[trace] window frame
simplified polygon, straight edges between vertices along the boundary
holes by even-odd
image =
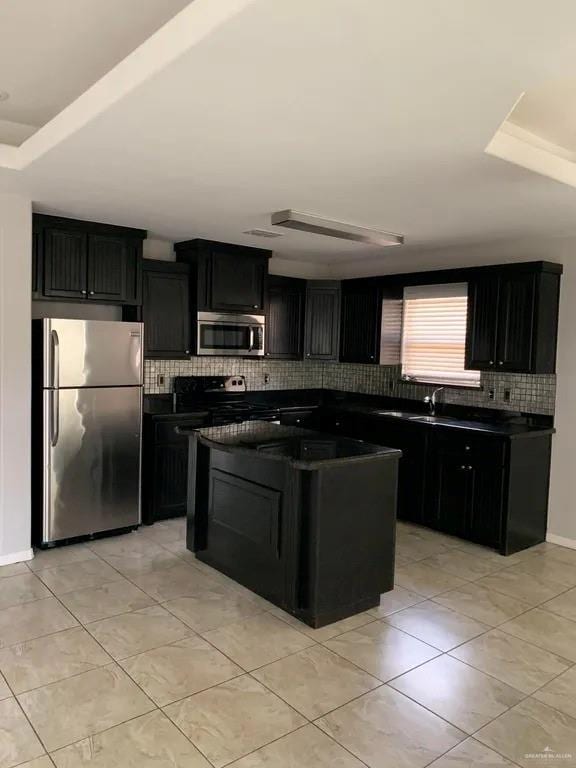
[[[404,373],[405,327],[407,302],[411,299],[406,297],[407,292],[421,289],[424,295],[428,289],[432,294],[435,289],[446,287],[446,299],[450,294],[450,289],[454,290],[458,286],[465,286],[466,296],[469,297],[469,284],[467,280],[443,283],[427,283],[404,286],[402,297],[402,317],[400,347],[400,365],[401,373],[400,377],[402,382],[420,385],[428,385],[446,388],[475,391],[481,391],[483,387],[481,376],[481,372],[463,367],[462,371],[478,375],[477,383],[445,380],[432,376],[416,376]],[[466,308],[468,314],[469,301],[467,299]],[[464,341],[464,351],[465,353],[466,335]],[[463,362],[465,366],[465,355]],[[468,320],[466,315],[466,325]]]

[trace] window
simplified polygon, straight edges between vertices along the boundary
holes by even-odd
[[[467,310],[467,283],[458,283],[405,287],[404,295],[401,360],[402,358],[402,376],[416,381],[473,387],[480,387],[480,372],[464,369]]]

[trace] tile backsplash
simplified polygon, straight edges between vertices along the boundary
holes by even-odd
[[[433,389],[433,385],[418,384],[401,380],[399,366],[383,366],[301,361],[255,360],[226,357],[200,357],[187,360],[146,360],[145,365],[145,392],[149,394],[170,393],[173,379],[177,375],[220,375],[237,374],[245,376],[248,390],[309,389],[322,388],[420,400]],[[556,377],[552,375],[537,375],[482,373],[481,378],[482,389],[447,388],[439,396],[438,400],[450,403],[550,415],[554,414]],[[159,377],[163,377],[163,383],[159,385]]]

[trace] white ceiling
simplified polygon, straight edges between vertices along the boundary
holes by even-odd
[[[16,144],[47,122],[146,39],[178,11],[188,4],[191,0],[1,0],[0,5],[0,90],[11,94],[9,101],[0,101],[0,140]],[[13,124],[3,126],[2,121]]]
[[[538,136],[544,140],[572,152],[576,152],[576,79],[562,80],[549,82],[530,90],[524,94],[508,118],[510,122]]]
[[[434,4],[421,0],[244,0],[245,7],[128,93],[62,139],[20,171],[2,172],[0,182],[27,190],[40,210],[148,228],[156,236],[176,240],[199,236],[273,248],[281,258],[362,271],[363,263],[398,265],[404,252],[408,263],[414,248],[438,248],[482,241],[576,235],[575,190],[484,153],[484,149],[521,93],[545,81],[576,73],[576,4],[571,0],[556,0],[553,13],[541,0],[435,0]],[[241,234],[246,229],[268,226],[271,211],[289,208],[405,234],[408,248],[386,250],[285,230],[281,239],[268,241]],[[209,0],[196,0],[199,11]]]

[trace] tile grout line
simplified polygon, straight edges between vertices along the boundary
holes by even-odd
[[[323,642],[327,642],[334,638],[329,638],[325,641],[316,641],[312,638],[310,636],[303,634],[305,633],[299,633],[301,634],[309,640],[311,641],[309,647],[308,645],[309,648],[316,647],[323,647],[330,651],[332,650],[327,648],[326,647]],[[362,625],[361,624],[358,628],[354,628],[351,630],[347,630],[335,636],[336,637],[341,636],[339,635],[345,634],[349,631],[355,631],[355,629],[360,629],[363,627],[361,626],[366,626],[369,624],[374,623],[374,621],[380,621],[383,623],[388,623],[384,621],[386,617],[374,617],[373,620],[366,622],[366,624]],[[254,672],[270,664],[276,663],[276,661],[280,661],[291,656],[301,652],[302,651],[297,651],[293,653],[283,657],[282,658],[275,661],[270,662],[266,665],[262,665],[262,667],[258,667],[253,670],[249,671],[247,670],[243,673],[245,674],[251,677],[252,677],[251,671],[252,672]],[[131,579],[124,574],[117,570],[114,566],[107,563],[107,565],[108,565],[119,573],[121,577],[132,584],[139,589],[142,589],[138,585],[134,583]],[[278,694],[270,689],[267,688],[267,686],[260,681],[257,681],[258,682],[266,688],[274,695],[276,696],[288,706],[302,716],[302,715],[289,704],[283,700],[281,696],[278,696]],[[342,705],[331,710],[327,713],[324,714],[320,717],[325,717],[326,715],[339,709],[343,706],[345,706],[353,701],[354,701],[366,694],[367,693],[364,693],[359,696],[354,698]],[[142,692],[151,702],[154,708],[154,709],[150,711],[154,711],[158,710],[163,711],[163,709],[162,708],[157,706],[148,696],[138,684],[136,681],[133,681]],[[213,648],[220,653],[222,653],[222,651],[211,644],[208,640],[198,633],[196,633],[191,627],[190,629],[192,633],[194,635],[192,636],[197,635],[198,636],[206,642]],[[535,693],[546,685],[548,685],[551,681],[557,677],[558,677],[563,674],[571,668],[571,666],[568,666],[566,670],[564,670],[557,675],[553,678],[545,683],[537,689],[532,693]],[[66,611],[70,612],[69,610],[62,602],[59,598],[59,596],[52,592],[52,590],[47,586],[49,585],[45,585],[52,595],[58,602],[59,604],[63,606]],[[68,628],[64,630],[60,630],[56,632],[52,633],[50,633],[50,635],[57,634],[68,630],[71,629],[77,628],[79,626],[86,630],[86,625],[81,622],[80,621],[77,627],[74,627]],[[438,649],[434,646],[429,646],[435,650],[439,651],[439,655],[434,658],[440,658],[440,656],[445,655],[449,655],[450,651],[442,651],[442,649]],[[400,677],[403,675],[399,675],[395,678],[391,678],[389,681],[383,682],[385,681],[381,681],[381,684],[370,690],[377,690],[383,686],[381,685],[387,685],[387,684],[398,677]],[[194,568],[194,565],[189,563],[185,559],[180,557],[179,559],[184,563],[189,564],[193,569],[200,573],[202,573],[202,572],[199,568]],[[500,627],[502,625],[496,625],[496,627],[492,626],[485,632],[481,633],[477,636],[475,637],[479,637],[491,631]],[[530,611],[531,610],[533,610],[543,604],[544,603],[540,603],[535,606],[531,606],[530,608],[517,615],[519,616]],[[111,663],[118,667],[118,668],[126,674],[128,674],[121,666],[118,662],[117,660],[113,659]],[[428,597],[422,595],[423,599],[420,603],[417,603],[417,605],[422,603],[423,602],[434,602],[433,598],[426,598]],[[366,674],[370,674],[365,670],[346,659],[344,659],[360,670]],[[96,638],[95,638],[89,633],[90,635],[98,644],[107,655],[109,655],[105,648],[98,642]],[[153,597],[149,595],[148,595],[157,605],[161,605],[161,601],[160,601]],[[242,669],[243,669],[241,665],[239,665],[232,659],[230,659],[226,654],[222,654],[227,658],[229,658],[230,661]],[[485,727],[494,720],[501,716],[504,713],[501,713],[501,714],[497,716],[481,727]],[[567,587],[565,591],[556,595],[559,596],[564,593],[568,591],[569,591],[574,587]],[[527,698],[529,698],[534,694],[527,694],[520,700],[523,701]],[[102,561],[106,562],[103,557],[102,559],[97,553],[93,553],[94,555]],[[397,613],[403,610],[406,610],[412,606],[408,606],[404,608],[403,608],[398,611],[394,611],[393,613]],[[267,610],[263,610],[262,614],[263,613],[267,613],[273,616],[274,616],[269,609]],[[315,726],[315,722],[310,720],[304,716],[307,722],[307,723],[311,723]],[[171,550],[159,543],[155,542],[156,543],[157,543],[166,550],[166,551],[171,552]],[[485,577],[481,576],[476,579],[468,583],[473,583],[478,580]],[[531,643],[528,644],[534,645],[534,647],[538,648],[541,650],[546,650],[548,649],[543,649]],[[190,741],[196,748],[196,745],[187,737],[186,736],[186,734],[182,734]],[[454,727],[458,728],[458,726],[454,726],[453,724],[446,720],[446,722],[450,724],[453,728]],[[423,706],[424,709],[428,709],[419,702],[416,702],[419,706]],[[137,718],[131,718],[127,720],[122,722],[128,722],[132,720]],[[278,620],[282,621],[282,617],[275,616]],[[125,613],[130,614],[128,613],[133,613],[135,611],[127,611],[123,613]],[[398,631],[403,632],[403,630],[401,630],[395,627],[392,627]],[[436,716],[442,718],[440,719],[444,719],[436,713],[432,713]],[[213,687],[217,687],[215,686],[211,686],[208,688],[202,690],[208,690]],[[474,734],[470,734],[466,736],[472,738]],[[468,640],[460,644],[461,645],[465,644],[466,642],[470,642],[470,640]],[[425,642],[419,639],[421,638],[414,638],[421,642]],[[455,648],[460,646],[453,646],[455,647],[449,650],[451,651],[455,649]],[[35,733],[36,733],[34,726],[30,723]],[[414,637],[407,632],[406,632],[404,634]],[[426,663],[429,663],[427,662],[422,662],[424,663],[416,666],[421,666]],[[289,622],[284,622],[287,626],[291,626],[287,623]],[[402,695],[406,695],[401,692],[396,691]],[[24,714],[26,718],[29,722],[30,722],[25,713]],[[335,740],[338,744],[345,749],[347,749],[341,745]],[[434,760],[439,759],[440,756],[436,757]],[[478,729],[478,730],[473,733],[476,733],[482,729]],[[32,600],[34,601],[27,601],[30,602],[36,602],[36,600]],[[477,669],[470,665],[467,665],[472,667],[470,668]],[[12,692],[13,693],[12,689],[9,685],[9,688]],[[70,565],[73,565],[77,563],[75,563],[70,563]],[[506,619],[504,623],[511,619]],[[188,627],[185,622],[181,622]],[[296,631],[299,631],[292,627],[290,627]],[[168,643],[170,644],[164,644],[166,645],[170,645],[174,643]],[[572,666],[576,666],[576,664],[572,663]],[[379,679],[375,677],[371,675],[374,679]],[[507,712],[510,708],[507,708],[505,711]],[[38,638],[32,638],[32,640],[36,639],[40,639]],[[116,725],[120,725],[124,723],[119,723]],[[116,583],[114,582],[105,582],[108,583]],[[475,670],[478,671],[482,673],[482,671],[480,670]],[[176,558],[180,556],[176,554]],[[104,586],[99,584],[96,588],[99,586]],[[74,619],[77,620],[77,619],[74,615]],[[96,669],[100,668],[102,667],[96,667]],[[86,562],[84,561],[77,561],[80,562]],[[41,599],[47,599],[45,598],[38,598]],[[115,614],[118,615],[124,615],[122,614]],[[125,657],[127,658],[131,658],[130,655],[129,657]],[[108,727],[107,729],[103,729],[105,730],[109,730]],[[43,744],[42,740],[39,741]],[[240,758],[236,758],[235,760],[238,759],[242,759]],[[88,590],[91,587],[87,587]],[[146,591],[144,590],[140,590],[144,592]],[[455,613],[459,613],[456,610]],[[465,617],[465,614],[461,614],[459,615],[464,615]],[[174,641],[176,643],[180,641]],[[17,643],[13,645],[18,645],[18,643]],[[430,644],[426,643],[424,644],[428,645]],[[553,654],[557,656],[559,654]],[[418,667],[416,667],[411,668],[414,669]],[[128,676],[133,680],[130,676],[129,674]],[[497,678],[493,678],[497,680],[499,679]],[[16,694],[15,696],[16,700],[17,700]],[[18,701],[19,706],[21,706],[19,702]],[[433,711],[431,710],[427,710],[431,712]],[[112,728],[117,726],[111,726]],[[326,734],[324,735],[327,735],[329,739],[330,737]],[[277,739],[273,741],[277,741],[279,739]],[[452,590],[446,590],[449,591],[454,591]],[[441,594],[446,594],[444,593],[438,593]],[[219,683],[218,685],[222,684],[223,683]],[[407,698],[410,699],[409,695]],[[102,731],[98,733],[105,732],[103,731]],[[300,728],[296,729],[294,730],[300,730],[298,729]],[[107,617],[110,618],[114,618],[112,617]],[[237,623],[235,622],[230,622],[233,623]],[[528,641],[523,641],[526,642],[530,642]],[[157,646],[160,647],[164,647],[162,646]],[[332,651],[332,653],[335,653],[335,652]],[[140,655],[138,654],[133,654],[136,655]],[[229,678],[232,679],[236,679],[234,678]],[[174,703],[178,703],[176,702],[171,702]],[[164,705],[167,706],[171,706],[169,705]],[[293,733],[294,731],[289,732]],[[270,743],[274,743],[272,742],[267,742]],[[262,747],[257,748],[261,749]],[[151,539],[152,541],[152,537],[150,537]],[[89,558],[87,559],[91,559],[93,558]],[[217,583],[216,581],[215,579],[215,583]],[[502,593],[500,594],[504,594],[506,593]],[[553,599],[555,598],[551,598],[549,599]],[[548,601],[544,601],[542,602],[546,602]],[[165,608],[165,610],[169,610],[167,609]],[[389,614],[387,615],[391,615],[393,614]],[[90,622],[88,623],[92,623],[94,622]],[[394,625],[390,625],[388,626],[392,626]],[[14,646],[10,646],[8,647],[12,647]],[[340,655],[336,653],[336,654],[336,655]],[[486,674],[488,673],[484,673],[482,674]],[[70,678],[66,678],[64,679],[68,679]],[[254,679],[256,680],[256,678],[252,678]],[[498,682],[502,682],[504,681],[500,681]],[[392,686],[388,687],[392,688]],[[187,698],[189,697],[185,697],[183,698]],[[306,726],[302,726],[300,727],[304,727]],[[278,738],[282,738],[284,737],[280,737]],[[78,742],[74,742],[72,743],[76,743]],[[268,745],[264,745],[262,746],[266,746]],[[255,750],[253,751],[257,751],[259,750]],[[437,595],[433,596],[436,597]],[[146,650],[144,653],[147,652]],[[551,653],[550,651],[547,652]],[[465,733],[464,731],[461,732]],[[40,581],[42,581],[41,578]],[[509,594],[508,597],[510,597]],[[322,733],[324,733],[323,730]],[[174,554],[176,553],[171,553]],[[503,569],[498,569],[501,570]],[[453,609],[448,609],[451,610]],[[256,614],[259,615],[261,614]],[[466,617],[469,618],[471,617]],[[517,617],[512,617],[515,618]],[[94,620],[97,621],[99,620]],[[474,639],[476,638],[471,638]],[[343,658],[345,657],[340,657]],[[453,658],[455,657],[450,657]],[[407,673],[402,673],[405,674]],[[42,687],[44,686],[39,686]],[[37,689],[32,689],[35,690]],[[392,689],[395,690],[397,689]],[[521,693],[523,692],[518,692]],[[177,700],[180,701],[182,700]],[[316,718],[319,719],[321,718]],[[251,754],[253,753],[248,753]]]

